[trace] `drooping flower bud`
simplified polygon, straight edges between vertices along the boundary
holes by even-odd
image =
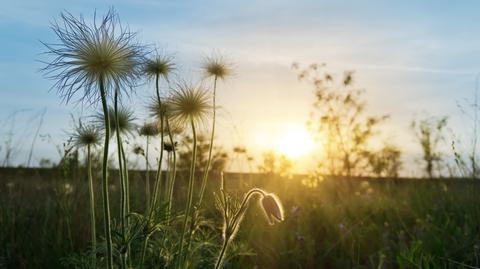
[[[270,225],[274,225],[276,222],[280,222],[284,220],[284,217],[283,208],[279,199],[274,194],[268,193],[261,198],[260,203],[260,204],[267,219]]]

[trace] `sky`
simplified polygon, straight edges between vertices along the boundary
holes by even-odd
[[[234,76],[219,84],[217,101],[220,105],[218,124],[218,140],[226,149],[243,144],[259,160],[262,152],[275,148],[283,133],[292,128],[302,128],[307,120],[313,100],[312,87],[299,81],[291,67],[292,61],[306,66],[312,63],[326,63],[330,71],[340,73],[344,70],[355,70],[357,86],[366,89],[367,112],[374,114],[390,114],[391,118],[384,126],[385,139],[400,145],[405,154],[405,175],[414,174],[420,150],[409,128],[412,119],[423,115],[450,116],[450,130],[458,136],[468,135],[470,123],[457,106],[473,96],[476,75],[480,72],[480,28],[479,1],[306,1],[156,1],[150,0],[128,1],[10,1],[1,0],[0,15],[0,136],[2,143],[10,130],[15,130],[13,142],[17,146],[13,157],[16,164],[25,164],[40,119],[39,112],[46,111],[33,152],[33,164],[44,158],[58,159],[57,146],[68,137],[71,115],[86,116],[99,108],[62,103],[55,91],[50,91],[53,82],[45,78],[39,70],[49,58],[41,53],[46,51],[41,42],[55,42],[55,36],[49,26],[64,11],[91,19],[94,13],[104,14],[112,5],[119,14],[122,22],[138,33],[138,39],[173,55],[179,67],[179,78],[195,81],[201,79],[200,67],[203,59],[214,51],[222,53],[234,66]],[[144,102],[153,91],[150,84],[137,89],[138,97],[123,102],[135,109],[139,124],[145,120]],[[302,167],[313,159],[314,151],[295,160],[296,165]]]

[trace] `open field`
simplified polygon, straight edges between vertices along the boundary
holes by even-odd
[[[478,35],[480,2],[416,1],[308,1],[174,1],[158,0],[90,1],[3,1],[0,11],[0,81],[0,269],[330,269],[480,269],[480,40]]]
[[[287,178],[257,174],[226,174],[226,183],[230,191],[240,195],[253,185],[277,193],[282,199],[285,210],[285,221],[271,227],[259,219],[263,213],[252,206],[238,235],[235,248],[241,248],[240,255],[229,258],[225,268],[467,268],[480,267],[480,182],[463,179],[416,180],[364,179],[327,178],[321,181],[306,180],[301,177]],[[73,268],[69,264],[73,256],[83,253],[88,247],[89,234],[86,177],[79,171],[65,177],[56,169],[0,169],[0,268]],[[131,171],[131,197],[132,211],[137,212],[143,210],[143,192],[144,174],[140,171]],[[218,211],[212,209],[205,215],[212,216],[215,229],[220,229],[222,222]],[[118,180],[112,175],[111,201],[118,199]],[[101,207],[98,205],[97,216],[98,231],[102,228]],[[209,190],[218,185],[218,177],[209,185]],[[182,193],[185,184],[181,183],[175,194]],[[212,195],[207,195],[207,204],[213,204]],[[221,239],[217,234],[211,241],[220,243]],[[113,216],[117,214],[118,208],[112,207]]]

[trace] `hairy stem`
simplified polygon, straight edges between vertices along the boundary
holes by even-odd
[[[157,204],[158,196],[159,191],[161,182],[161,176],[162,172],[161,168],[163,157],[164,137],[163,139],[164,119],[163,111],[160,111],[161,115],[160,116],[160,154],[158,162],[158,166],[156,175],[156,179],[154,187],[154,191],[153,198],[151,204],[152,206],[150,212],[150,216],[152,213],[152,209],[154,211]],[[156,79],[156,94],[157,100],[161,110],[163,109],[162,106],[161,99],[159,91],[159,77],[157,74]]]
[[[212,130],[210,140],[209,151],[207,163],[202,179],[201,187],[197,206],[199,209],[203,199],[203,198],[207,183],[209,171],[210,169],[212,157],[212,153],[214,138],[215,131],[216,113],[216,91],[217,81],[218,77],[216,75],[214,79],[213,96],[213,103]]]
[[[118,113],[118,89],[115,89],[114,102],[115,124],[115,133],[116,137],[118,158],[119,168],[119,177],[121,190],[120,197],[120,202],[121,206],[120,209],[120,213],[121,231],[122,243],[125,243],[126,239],[126,226],[125,222],[126,210],[126,188],[124,171],[123,167],[124,165],[122,155],[121,145],[122,145],[120,134],[119,122]],[[124,269],[126,268],[126,252],[121,252],[121,267]]]
[[[146,203],[146,211],[148,214],[148,211],[150,207],[150,188],[149,169],[149,157],[148,159],[149,153],[149,136],[147,136],[146,149],[145,155],[146,169],[146,178],[145,185]]]
[[[177,268],[179,268],[182,263],[183,259],[184,240],[185,234],[187,230],[188,219],[191,213],[191,209],[193,197],[194,182],[195,174],[196,153],[197,149],[197,138],[195,126],[192,118],[190,121],[192,130],[193,142],[193,146],[191,160],[189,179],[188,186],[188,190],[186,206],[184,218],[182,231],[179,246],[179,250],[177,258]]]
[[[129,183],[128,164],[126,156],[123,145],[121,142],[120,147],[122,159],[124,179],[125,189],[125,214],[127,226],[129,222],[128,215],[130,212],[130,193],[129,188],[130,184]]]
[[[215,269],[217,269],[221,268],[222,263],[229,243],[229,240],[225,239],[220,253],[215,266]]]
[[[88,177],[90,205],[90,213],[91,229],[91,233],[92,255],[92,264],[95,269],[96,266],[96,233],[95,212],[95,202],[94,195],[93,180],[91,162],[91,147],[89,144],[87,147],[87,171]]]
[[[168,220],[170,215],[173,201],[173,195],[174,187],[176,176],[176,148],[172,133],[171,132],[170,126],[168,118],[167,117],[166,122],[167,128],[170,142],[172,146],[172,159],[173,157],[172,164],[172,169],[170,177],[169,189],[168,198],[167,214]]]
[[[129,180],[128,169],[128,165],[123,145],[121,142],[120,146],[123,164],[123,170],[125,190],[125,222],[127,230],[125,231],[128,232],[129,223],[130,223],[128,216],[130,212],[130,196],[129,185],[130,187]],[[130,244],[128,240],[127,243],[127,251],[126,262],[129,262],[128,258],[130,257]],[[128,235],[126,232],[126,236],[129,236]]]
[[[163,136],[164,122],[164,118],[163,111],[159,89],[159,76],[157,73],[156,80],[156,95],[160,110],[160,155],[158,161],[158,166],[155,179],[153,196],[151,200],[148,215],[147,221],[147,225],[149,225],[154,215],[155,210],[157,205],[158,195],[160,187],[162,170],[161,163],[162,165],[164,142]],[[149,237],[147,235],[143,244],[141,253],[140,268],[143,268],[146,253],[146,249],[148,245]]]
[[[108,108],[107,104],[105,87],[103,78],[101,77],[99,81],[99,85],[104,116],[105,134],[104,149],[103,153],[102,174],[102,191],[103,199],[104,219],[105,237],[107,249],[106,257],[107,263],[107,269],[113,269],[112,241],[111,234],[111,224],[110,213],[108,183],[108,154],[110,134],[110,121],[108,113]]]
[[[165,185],[163,191],[163,196],[166,202],[168,203],[168,198],[170,186],[171,167],[171,152],[167,152],[167,156],[166,160],[167,164],[166,173]]]
[[[248,203],[255,193],[265,197],[265,192],[260,189],[254,188],[249,191],[245,196],[240,206],[236,212],[232,219],[229,219],[227,207],[225,203],[224,206],[224,218],[226,225],[223,245],[215,266],[215,269],[221,268],[226,251],[229,245],[232,240],[232,237],[238,229],[240,222],[248,207]],[[226,200],[225,193],[223,193],[223,185],[221,190],[223,194],[224,202],[226,203]],[[222,186],[223,184],[223,176],[222,179]]]

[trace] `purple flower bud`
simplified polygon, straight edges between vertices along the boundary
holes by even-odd
[[[280,222],[284,220],[284,215],[282,206],[280,200],[273,194],[266,194],[260,199],[260,204],[267,219],[270,225],[272,225],[276,223],[276,222]]]

